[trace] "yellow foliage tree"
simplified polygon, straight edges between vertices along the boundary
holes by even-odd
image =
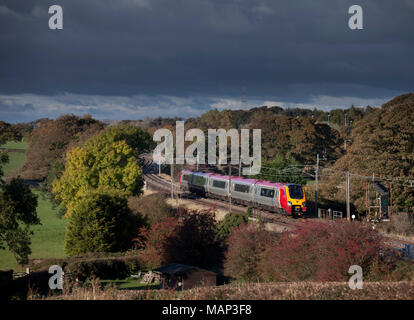
[[[134,195],[139,195],[142,191],[143,181],[141,168],[136,161],[138,151],[126,143],[127,139],[118,140],[116,137],[120,134],[111,134],[111,130],[106,132],[90,140],[83,147],[75,147],[67,153],[66,158],[65,170],[60,178],[53,181],[53,192],[55,196],[67,210],[65,217],[70,217],[74,204],[87,194],[91,189],[107,193],[114,189],[127,197]]]

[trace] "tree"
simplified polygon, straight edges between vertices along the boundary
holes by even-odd
[[[28,144],[26,152],[26,159],[20,173],[21,176],[26,179],[37,179],[41,180],[47,177],[51,164],[57,160],[63,161],[66,152],[76,145],[81,145],[89,138],[93,136],[104,128],[104,124],[88,116],[80,117],[73,115],[63,115],[54,120],[44,120],[38,123],[35,129],[31,134],[28,140]]]
[[[306,184],[305,178],[301,168],[296,166],[300,164],[291,156],[284,157],[279,155],[269,161],[262,161],[262,167],[260,173],[254,177],[258,179],[268,180],[280,182],[293,183],[302,185]]]
[[[65,251],[70,255],[82,254],[88,252],[116,252],[125,250],[131,247],[134,234],[138,227],[138,222],[128,207],[127,200],[120,194],[115,192],[107,193],[102,193],[94,191],[90,191],[77,201],[72,207],[72,211],[66,228],[65,245]]]
[[[92,189],[107,193],[114,191],[122,193],[125,198],[138,195],[142,193],[143,181],[141,167],[137,164],[136,160],[140,152],[145,152],[152,144],[150,137],[147,133],[136,127],[124,126],[111,128],[105,131],[89,140],[81,147],[75,147],[67,153],[66,157],[65,170],[61,176],[53,181],[53,192],[58,200],[67,208],[66,216],[70,216],[74,205],[81,198]]]
[[[345,197],[344,189],[338,188],[344,181],[343,171],[349,171],[354,174],[365,176],[370,176],[374,173],[376,177],[384,176],[389,177],[400,177],[403,183],[393,182],[393,209],[414,212],[414,188],[410,187],[407,180],[414,179],[414,125],[414,93],[399,96],[384,104],[381,108],[371,112],[360,121],[352,131],[351,135],[352,145],[347,149],[347,153],[336,162],[332,169],[338,173],[330,177],[328,184],[321,187],[322,195],[331,200],[344,201]],[[352,176],[352,184],[351,201],[361,213],[366,209],[366,196],[364,183],[370,183],[370,179],[360,179]]]
[[[19,179],[12,179],[10,183],[1,187],[0,198],[0,249],[5,249],[6,245],[14,255],[18,263],[25,264],[28,262],[28,257],[31,253],[30,245],[31,241],[30,237],[32,233],[29,226],[40,224],[36,211],[37,203],[37,197],[33,194],[28,186],[23,184],[23,180]]]

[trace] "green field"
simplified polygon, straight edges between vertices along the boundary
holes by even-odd
[[[27,142],[25,141],[9,141],[6,143],[1,145],[0,148],[12,149],[8,151],[9,158],[9,162],[3,166],[4,177],[7,177],[11,175],[24,164],[25,160],[25,155],[24,150],[25,150],[27,146]],[[18,151],[13,151],[13,149],[16,150],[21,150],[20,152]]]
[[[20,152],[12,152],[8,151],[9,158],[9,162],[3,166],[4,177],[7,177],[11,175],[24,164],[25,158],[25,154]]]
[[[24,141],[9,141],[6,143],[0,146],[1,148],[12,149],[16,149],[25,150],[27,146],[27,142],[23,140]]]
[[[160,283],[155,283],[149,284],[141,283],[141,279],[127,278],[128,279],[120,280],[101,280],[100,283],[104,286],[106,286],[110,284],[115,284],[117,288],[117,289],[124,290],[130,290],[151,289],[158,289],[160,285],[158,284]]]
[[[65,256],[63,242],[64,244],[64,232],[66,220],[57,218],[56,215],[57,209],[52,209],[51,203],[40,196],[40,192],[34,191],[38,196],[38,204],[37,213],[42,225],[38,225],[31,228],[34,232],[32,238],[32,246],[31,244],[32,253],[29,259],[42,258],[61,258]],[[0,269],[10,269],[19,270],[15,259],[12,253],[6,249],[7,250],[0,250]]]

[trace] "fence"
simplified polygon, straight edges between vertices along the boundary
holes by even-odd
[[[335,220],[344,218],[343,217],[343,212],[341,211],[335,211],[331,209],[326,209],[318,208],[318,218],[325,219]]]

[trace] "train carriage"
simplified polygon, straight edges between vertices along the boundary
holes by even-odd
[[[232,177],[231,192],[232,199],[234,199],[236,203],[240,203],[246,205],[250,205],[253,201],[254,190],[255,184],[258,181],[254,179],[246,179],[238,177]]]
[[[306,213],[306,203],[305,194],[302,186],[296,184],[284,183],[236,177],[232,177],[231,188],[231,192],[232,200],[236,203],[267,210],[273,212],[277,212],[290,215],[301,216]],[[180,175],[180,184],[182,189],[194,194],[224,200],[228,200],[229,192],[228,184],[230,180],[228,176],[217,174],[183,170]]]
[[[215,174],[210,174],[208,177],[208,195],[213,198],[217,198],[219,199],[226,200],[228,196],[228,179],[225,179],[225,177],[221,175]]]

